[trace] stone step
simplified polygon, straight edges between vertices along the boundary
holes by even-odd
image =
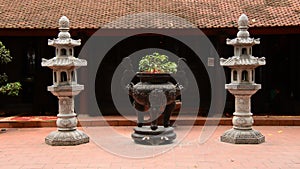
[[[0,117],[0,128],[21,128],[42,127],[56,127],[56,116],[13,116],[11,117]],[[78,126],[108,126],[106,125],[115,126],[136,126],[136,117],[132,116],[133,117],[113,116],[101,116],[95,117],[83,116],[79,116],[78,121]],[[185,116],[178,118],[175,116],[171,116],[171,123],[175,125],[219,125],[232,125],[231,118],[228,117],[216,118],[197,117]],[[254,126],[300,126],[300,116],[254,116]]]

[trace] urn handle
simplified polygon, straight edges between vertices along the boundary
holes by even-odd
[[[180,91],[184,89],[184,87],[178,83],[175,85],[176,90],[176,94],[177,96],[181,95],[181,92]]]
[[[132,95],[134,83],[131,82],[130,84],[127,84],[126,88],[129,93],[127,94]]]
[[[186,72],[185,71],[187,68],[186,61],[188,61],[184,58],[179,58],[177,62],[177,67],[178,65],[177,69],[178,69],[177,73],[174,74],[174,78],[175,78],[177,82],[176,86],[176,90],[182,91],[186,89],[187,89],[188,85],[188,81]],[[180,85],[181,84],[183,85]]]

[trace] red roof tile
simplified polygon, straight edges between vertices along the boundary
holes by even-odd
[[[151,1],[143,0],[1,0],[0,9],[0,28],[52,28],[54,29],[58,27],[58,20],[62,15],[66,15],[70,20],[71,24],[71,28],[99,28],[123,16],[141,13],[141,12],[164,13],[170,16],[174,16],[181,17],[201,28],[236,27],[238,18],[243,12],[250,18],[250,26],[255,27],[282,26],[300,26],[300,0],[255,0],[251,1],[239,0],[149,0]],[[164,20],[161,20],[161,15],[155,14],[158,25],[153,25],[149,27],[157,26],[173,28],[179,28],[183,24],[181,20],[166,24]],[[136,17],[135,23],[131,22],[120,22],[118,27],[128,28],[139,27],[148,27],[149,22],[139,23],[143,21]],[[117,25],[110,25],[111,28]]]

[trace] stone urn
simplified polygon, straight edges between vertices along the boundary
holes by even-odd
[[[173,127],[170,126],[170,118],[171,114],[175,107],[175,101],[178,96],[180,96],[180,92],[183,86],[171,82],[172,78],[171,74],[167,73],[152,73],[140,72],[135,75],[141,80],[137,83],[128,85],[129,95],[134,99],[133,104],[136,110],[137,114],[137,127],[134,128],[134,132],[132,135],[133,140],[137,143],[155,145],[160,144],[171,143],[176,137]],[[158,118],[163,115],[163,126],[158,126]],[[145,120],[145,114],[149,114],[150,118]],[[150,126],[144,125],[148,123],[152,124]]]

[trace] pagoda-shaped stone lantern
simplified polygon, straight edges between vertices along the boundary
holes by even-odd
[[[221,66],[228,66],[231,70],[231,83],[224,86],[229,92],[235,96],[235,111],[233,114],[234,116],[232,120],[233,124],[233,128],[225,132],[221,137],[221,141],[224,142],[239,144],[256,144],[261,143],[265,141],[265,137],[258,131],[252,129],[253,121],[251,110],[251,96],[257,92],[261,87],[261,85],[255,83],[255,68],[262,65],[266,64],[264,56],[260,58],[252,56],[252,46],[261,43],[259,39],[250,38],[250,35],[248,31],[248,17],[243,13],[239,18],[238,23],[238,27],[239,31],[237,34],[237,38],[233,39],[227,39],[227,45],[234,45],[234,56],[230,57],[227,59],[221,58],[220,61]]]
[[[84,89],[84,85],[77,84],[77,75],[76,71],[79,67],[87,65],[87,61],[82,59],[74,58],[74,47],[81,44],[81,40],[73,40],[70,35],[69,30],[69,20],[66,16],[62,16],[59,20],[59,31],[58,38],[52,40],[48,40],[48,45],[56,47],[56,56],[50,60],[44,59],[42,61],[42,66],[51,68],[53,71],[53,86],[48,86],[48,90],[54,95],[58,97],[59,101],[59,112],[57,116],[58,118],[56,122],[58,130],[51,133],[45,138],[45,142],[50,145],[58,146],[65,145],[76,145],[89,142],[89,138],[86,134],[81,131],[77,130],[77,116],[74,111],[74,96],[79,94]]]

